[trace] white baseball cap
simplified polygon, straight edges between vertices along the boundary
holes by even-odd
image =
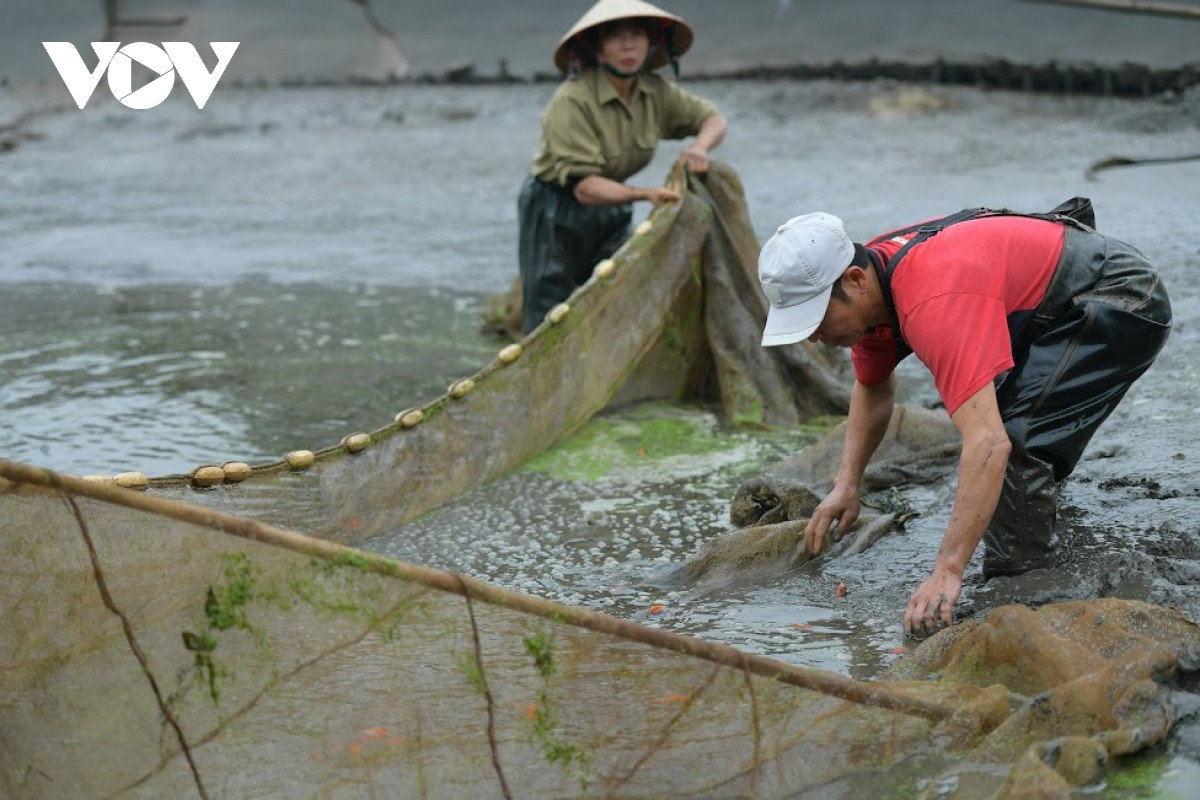
[[[832,293],[832,287],[850,264],[854,254],[854,246],[847,234],[841,219],[828,213],[816,212],[795,217],[782,224],[759,252],[758,265],[760,285],[770,305],[762,339],[762,346],[791,344],[809,338],[822,322]]]

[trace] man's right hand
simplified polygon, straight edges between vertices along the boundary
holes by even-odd
[[[861,500],[857,486],[843,485],[836,485],[816,508],[805,529],[804,538],[806,551],[814,556],[819,555],[824,548],[825,539],[836,522],[840,534],[844,534],[858,518],[861,510]]]

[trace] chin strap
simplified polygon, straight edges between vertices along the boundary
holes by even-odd
[[[680,76],[680,66],[678,58],[675,52],[675,27],[674,23],[667,22],[666,28],[663,39],[664,45],[668,59],[677,80]]]
[[[607,63],[600,64],[603,69],[610,74],[618,78],[627,79],[635,78],[643,72],[645,67],[644,61],[643,66],[632,72],[625,72],[618,69]]]

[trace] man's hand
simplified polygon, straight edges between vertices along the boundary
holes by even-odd
[[[910,598],[903,620],[904,631],[915,636],[927,636],[953,623],[953,608],[961,592],[962,576],[971,557],[982,538],[993,513],[1003,486],[1005,471],[1011,446],[999,412],[994,386],[989,381],[950,416],[962,437],[956,494],[950,519],[930,575]]]
[[[903,626],[906,633],[921,638],[931,635],[941,628],[950,626],[953,622],[953,609],[961,593],[962,577],[951,569],[935,566],[931,574],[910,597],[903,619]]]
[[[833,488],[813,513],[805,530],[805,549],[813,556],[819,555],[825,543],[825,538],[836,521],[839,539],[857,520],[861,511],[860,486],[867,463],[886,432],[892,412],[896,377],[889,375],[886,380],[870,385],[864,385],[856,380],[852,389],[845,440],[840,466],[833,482]]]
[[[806,551],[814,556],[819,555],[823,548],[825,538],[836,521],[839,534],[844,534],[857,519],[861,510],[861,502],[857,486],[836,485],[833,489],[816,508],[805,529],[804,538]]]
[[[707,172],[709,167],[709,161],[708,150],[693,143],[682,151],[678,160],[684,165],[686,169],[695,174],[703,174]]]

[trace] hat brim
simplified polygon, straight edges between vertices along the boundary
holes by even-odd
[[[553,61],[560,73],[566,74],[568,70],[568,60],[567,51],[572,40],[599,25],[617,20],[632,19],[644,19],[668,23],[673,26],[674,53],[676,57],[683,55],[693,44],[694,33],[690,25],[682,18],[640,0],[614,0],[610,2],[599,2],[590,10],[561,38],[554,51]],[[653,70],[666,65],[672,55],[661,48],[652,49],[644,69]]]
[[[816,296],[796,305],[785,307],[769,306],[761,344],[765,347],[792,344],[809,338],[822,323],[832,294],[832,284]]]

